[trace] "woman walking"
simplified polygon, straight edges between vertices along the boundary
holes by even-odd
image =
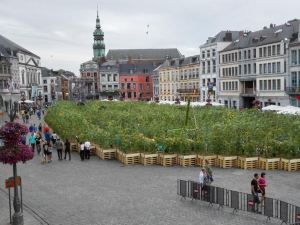
[[[70,143],[68,139],[66,139],[65,144],[65,153],[64,158],[66,161],[67,152],[69,156],[69,160],[71,160],[70,147]]]

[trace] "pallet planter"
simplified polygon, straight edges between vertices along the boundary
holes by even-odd
[[[159,164],[165,167],[168,166],[172,166],[177,165],[177,154],[159,154]]]
[[[121,162],[125,165],[130,165],[139,164],[140,162],[140,153],[128,153],[130,154],[123,153],[121,157]]]
[[[295,171],[300,170],[300,159],[281,159],[280,165],[280,169],[285,170],[291,172],[291,171]]]
[[[116,151],[116,159],[122,162],[122,160],[123,152],[118,149]]]
[[[80,148],[77,147],[79,147],[77,143],[72,142],[71,144],[70,142],[70,147],[71,151],[77,151],[78,152]]]
[[[279,169],[280,167],[280,158],[272,158],[270,159],[266,158],[261,158],[260,156],[259,161],[259,168],[265,170],[270,170]]]
[[[140,157],[141,163],[142,164],[145,166],[151,165],[155,165],[158,164],[158,154],[149,154],[141,153]]]
[[[207,160],[209,165],[212,166],[216,166],[217,162],[217,155],[212,155],[206,156],[202,155],[198,155],[197,158],[197,162],[195,163],[199,166],[203,166],[205,165],[205,161]]]
[[[259,167],[259,158],[257,157],[238,157],[238,168],[245,169],[255,169]]]
[[[99,157],[103,160],[109,160],[116,159],[116,149],[100,149],[99,153]]]
[[[182,155],[178,156],[178,163],[179,165],[184,167],[191,166],[196,166],[197,159],[197,155],[189,155],[183,156],[185,155]]]
[[[238,157],[236,156],[218,156],[217,162],[218,160],[217,165],[221,168],[232,168],[237,167],[238,163],[237,161]]]

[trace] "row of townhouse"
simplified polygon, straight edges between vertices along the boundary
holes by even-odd
[[[209,100],[216,101],[232,108],[250,108],[259,102],[262,107],[270,104],[274,104],[284,106],[289,105],[300,106],[300,38],[299,31],[300,21],[296,19],[278,26],[272,24],[268,27],[265,27],[261,30],[253,32],[233,31],[222,31],[215,36],[208,38],[207,42],[200,46],[200,55],[188,57],[181,57],[170,60],[166,60],[162,65],[155,69],[154,78],[154,82],[159,82],[159,90],[155,84],[153,91],[154,95],[158,95],[160,100],[168,100],[173,101],[178,98],[182,100],[189,98],[193,101],[205,101]]]

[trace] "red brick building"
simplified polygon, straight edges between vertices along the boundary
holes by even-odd
[[[153,84],[152,79],[153,71],[156,67],[151,64],[121,64],[119,69],[120,71],[120,76],[119,81],[120,83],[121,95],[124,100],[137,100],[150,101],[153,97]]]

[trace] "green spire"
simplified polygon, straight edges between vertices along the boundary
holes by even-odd
[[[97,60],[102,58],[105,57],[105,50],[104,37],[104,33],[101,28],[99,16],[98,9],[98,4],[97,7],[97,13],[96,24],[96,28],[93,34],[94,38],[93,50],[94,56],[94,60]]]

